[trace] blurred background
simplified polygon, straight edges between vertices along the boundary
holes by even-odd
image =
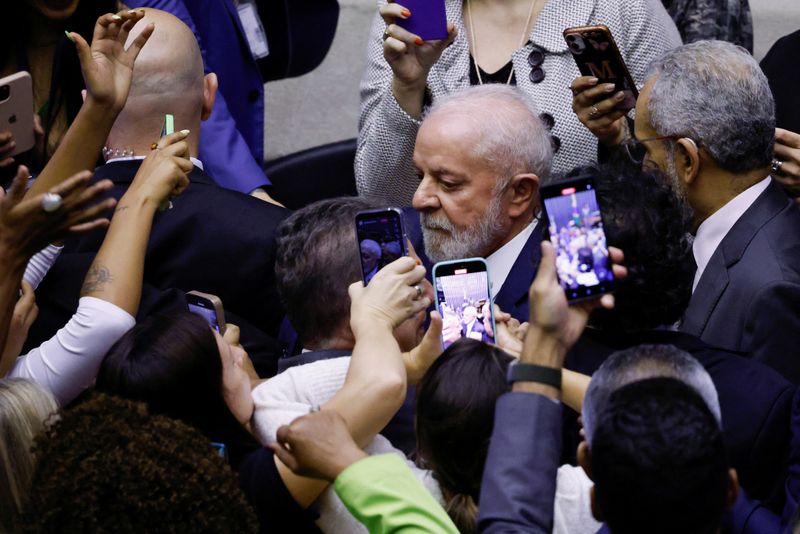
[[[359,101],[358,88],[366,57],[366,43],[371,23],[377,8],[375,0],[339,0],[340,10],[339,22],[331,49],[322,64],[309,74],[295,78],[267,83],[265,90],[265,159],[270,160],[296,151],[357,136]],[[778,38],[800,29],[800,0],[750,0],[754,23],[754,54],[759,61]]]

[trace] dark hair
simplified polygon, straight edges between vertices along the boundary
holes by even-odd
[[[416,412],[416,429],[418,456],[421,464],[433,471],[433,475],[443,488],[452,495],[446,509],[461,533],[477,532],[476,520],[481,481],[494,421],[494,409],[497,398],[508,390],[506,371],[513,358],[497,348],[474,340],[463,338],[449,346],[429,369],[417,387]]]
[[[257,442],[232,414],[224,399],[222,381],[222,362],[215,338],[207,323],[201,318],[186,311],[173,314],[149,316],[124,335],[111,349],[101,365],[96,384],[98,390],[133,400],[145,402],[153,413],[166,415],[184,421],[202,432],[208,440],[226,444],[231,462],[235,467],[243,456],[259,447]]]
[[[342,197],[316,202],[295,212],[282,223],[278,230],[276,263],[275,267],[278,293],[287,312],[287,317],[303,343],[307,344],[326,340],[336,334],[338,329],[348,324],[350,305],[348,285],[361,279],[360,260],[355,233],[355,215],[360,211],[376,208],[373,204],[362,198]]]
[[[580,167],[571,172],[569,176],[588,175],[594,178],[598,201],[601,207],[608,244],[624,250],[628,277],[616,282],[614,310],[597,309],[592,315],[593,326],[615,330],[632,331],[650,329],[675,323],[682,315],[689,302],[694,271],[689,233],[691,220],[690,211],[682,200],[668,187],[666,178],[658,171],[621,162],[612,166]]]
[[[709,534],[717,532],[725,507],[729,484],[728,465],[720,427],[703,400],[692,388],[673,378],[653,378],[632,383],[619,389],[611,396],[595,433],[591,451],[591,466],[597,504],[613,534],[622,534],[646,532],[656,534],[666,533]]]
[[[45,147],[49,139],[52,127],[61,110],[66,108],[67,124],[72,123],[82,104],[81,92],[85,87],[79,60],[73,43],[61,31],[57,42],[52,65],[48,104],[42,117],[43,126],[45,130]],[[26,53],[25,47],[31,34],[26,11],[36,9],[24,1],[4,3],[4,16],[0,18],[0,69],[13,61],[20,68],[13,55]],[[118,0],[81,0],[72,16],[62,22],[63,29],[78,33],[91,44],[96,21],[102,14],[118,12]],[[46,154],[44,161],[29,160],[32,170],[40,170],[48,160]]]
[[[34,451],[38,462],[27,518],[29,531],[36,532],[254,532],[258,529],[255,516],[240,490],[237,477],[217,454],[202,434],[183,423],[163,416],[150,416],[144,404],[96,393],[85,402],[63,413],[61,418],[38,439]]]

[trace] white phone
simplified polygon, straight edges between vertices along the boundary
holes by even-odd
[[[35,143],[32,82],[30,74],[24,70],[0,79],[0,132],[10,131],[17,146],[10,155],[13,156],[30,150]]]

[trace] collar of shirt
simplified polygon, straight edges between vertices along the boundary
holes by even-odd
[[[486,258],[489,268],[492,295],[495,296],[499,293],[504,283],[517,259],[536,226],[538,219],[534,218],[532,222],[508,242]]]
[[[109,159],[105,162],[108,163],[106,164],[121,161],[130,161],[143,160],[147,156],[125,156],[123,157],[118,157]],[[188,158],[195,166],[204,171],[204,167],[202,161],[193,157]]]
[[[703,273],[708,263],[721,242],[733,226],[770,184],[772,178],[768,177],[739,194],[705,220],[698,228],[693,244],[693,253],[697,267],[694,279],[692,291],[694,292]]]

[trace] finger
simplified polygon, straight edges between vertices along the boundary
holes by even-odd
[[[553,283],[558,283],[557,279],[555,257],[555,252],[553,244],[546,240],[541,241],[541,258],[535,279],[532,285],[546,287]]]
[[[81,193],[75,200],[70,202],[70,207],[74,206],[78,207],[86,204],[100,195],[113,187],[113,183],[109,180],[104,180],[84,189]]]
[[[0,145],[1,145],[10,141],[13,137],[12,133],[10,131],[6,131],[4,132],[0,132]]]
[[[240,345],[240,328],[236,325],[232,323],[227,323],[225,334],[223,335],[223,339],[227,342],[232,345]]]
[[[420,45],[424,43],[424,41],[421,37],[406,30],[395,24],[389,24],[386,30],[386,34],[390,37],[409,45]]]
[[[587,122],[591,124],[595,128],[606,128],[611,126],[621,118],[627,115],[627,112],[623,110],[613,110],[615,111],[592,118],[587,115]]]
[[[122,10],[117,13],[122,19],[117,38],[117,40],[123,44],[126,42],[129,32],[144,16],[144,9],[132,10]]]
[[[164,150],[173,146],[172,150],[167,154],[172,155],[178,155],[182,153],[181,150],[186,152],[188,156],[188,145],[183,141],[189,134],[191,130],[184,129],[162,137],[157,143],[157,149]],[[175,145],[179,145],[177,152],[174,147]]]
[[[0,167],[6,168],[7,167],[11,166],[15,161],[16,160],[12,157],[8,157],[0,161]]]
[[[788,145],[776,143],[774,146],[774,153],[776,158],[784,162],[794,160],[800,160],[800,148],[794,148]]]
[[[624,252],[620,249],[613,246],[608,247],[609,256],[612,262],[616,264],[621,264],[625,261]]]
[[[412,298],[411,303],[411,308],[410,312],[408,316],[411,317],[423,311],[428,309],[432,303],[431,298],[425,296],[417,300]]]
[[[34,290],[30,283],[23,280],[21,284],[21,290],[22,294],[18,302],[18,306],[23,316],[27,315],[30,310],[35,304],[35,297]]]
[[[65,201],[73,192],[83,191],[91,178],[92,174],[91,171],[85,170],[75,174],[60,184],[50,190],[50,192],[60,195]]]
[[[43,136],[45,134],[41,118],[39,114],[37,113],[38,114],[34,114],[34,132],[39,136]]]
[[[613,294],[604,294],[599,300],[599,305],[606,309],[613,309],[615,304],[615,299]]]
[[[103,215],[114,207],[117,203],[116,199],[110,198],[102,202],[100,202],[83,210],[77,211],[69,215],[63,225],[64,228],[71,228],[77,225],[80,225],[86,222],[90,222],[98,218],[104,218]]]
[[[153,33],[155,26],[153,23],[149,23],[145,27],[131,43],[125,53],[130,65],[134,63],[140,52]]]
[[[108,227],[110,223],[109,219],[105,218],[99,218],[92,221],[84,223],[73,225],[68,228],[69,233],[75,234],[79,234],[88,233],[100,229]]]
[[[182,157],[178,156],[176,157],[172,157],[173,162],[179,169],[184,175],[190,173],[193,169],[194,165],[191,160],[186,157]]]
[[[570,85],[573,95],[577,95],[577,94],[595,86],[598,84],[599,80],[598,78],[591,76],[580,76],[572,81]]]
[[[387,26],[394,23],[396,19],[408,19],[412,14],[409,9],[400,4],[394,3],[388,3],[380,7],[379,12]]]
[[[775,133],[775,138],[776,142],[789,147],[797,149],[800,149],[800,133],[793,132],[785,129],[780,128],[776,128]]]
[[[27,190],[27,185],[30,178],[30,174],[27,167],[22,164],[18,169],[16,175],[8,192],[8,199],[13,206],[20,202],[25,195]]]
[[[430,320],[430,324],[424,336],[422,343],[427,345],[441,348],[441,343],[443,327],[443,319],[439,312],[433,311],[429,313]]]
[[[266,445],[275,453],[273,454],[287,467],[292,471],[295,472],[299,470],[299,463],[289,450],[285,448],[279,443],[270,443]]]
[[[116,39],[122,23],[123,18],[115,13],[107,13],[98,18],[93,31],[93,42],[105,39]]]
[[[178,181],[172,191],[172,196],[178,196],[182,194],[188,187],[190,182],[187,176],[183,175],[178,177]]]
[[[384,41],[384,57],[389,60],[402,56],[408,52],[408,46],[403,42],[391,37],[390,37]]]
[[[85,68],[92,63],[92,54],[90,45],[87,42],[78,32],[67,32],[68,38],[74,43],[81,67]],[[99,39],[96,35],[94,39]]]
[[[597,86],[589,88],[582,92],[575,95],[573,103],[578,105],[582,108],[588,108],[596,104],[598,100],[607,98],[616,88],[615,84],[601,84]]]

